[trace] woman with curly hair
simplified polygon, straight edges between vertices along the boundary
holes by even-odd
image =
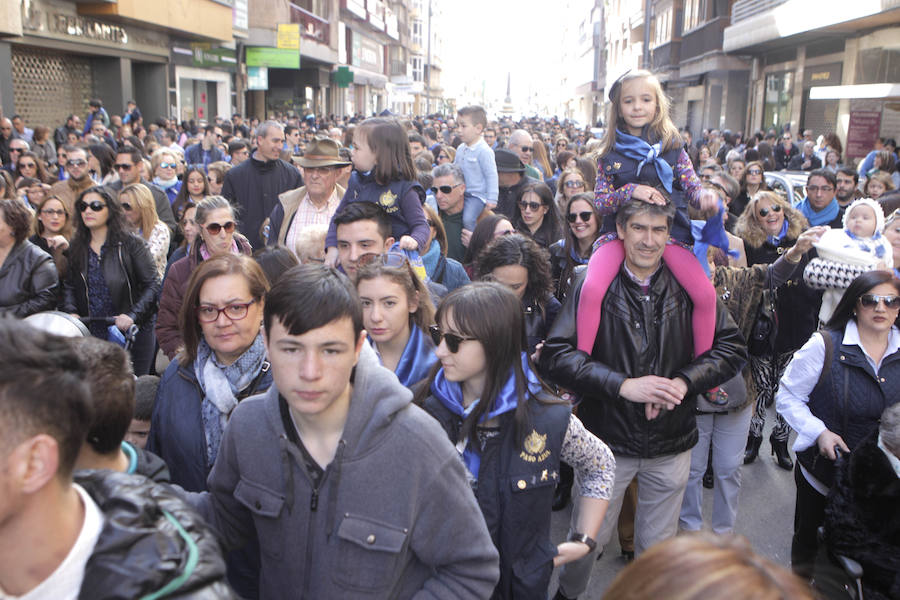
[[[51,184],[56,182],[56,178],[52,175],[46,167],[45,163],[35,152],[29,151],[21,153],[16,164],[16,169],[15,174],[17,183],[20,179],[29,178],[34,178],[45,184]]]
[[[522,303],[524,312],[529,355],[533,354],[537,348],[544,340],[561,306],[560,302],[553,296],[553,284],[548,253],[530,238],[520,234],[511,234],[496,238],[486,247],[477,259],[478,279],[495,281],[508,287],[515,293]]]
[[[777,288],[776,312],[778,321],[778,330],[773,351],[769,356],[751,356],[751,368],[757,390],[756,409],[752,419],[744,461],[746,465],[756,459],[761,444],[766,408],[771,405],[778,387],[778,382],[794,352],[804,344],[818,327],[818,315],[823,293],[809,287],[800,276],[789,280]],[[808,227],[807,219],[776,192],[760,191],[753,196],[735,226],[735,234],[744,240],[748,265],[772,264],[793,245]],[[776,412],[776,420],[770,441],[780,467],[790,470],[793,466],[787,447],[790,429],[781,414]],[[827,227],[812,228],[818,237],[825,232]],[[799,260],[806,262],[812,257],[807,255]],[[802,273],[805,263],[794,272]]]

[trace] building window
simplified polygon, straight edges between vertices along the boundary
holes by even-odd
[[[688,31],[697,27],[707,20],[707,0],[685,0],[684,17],[684,31]]]
[[[412,39],[412,43],[415,45],[422,46],[423,34],[423,21],[420,19],[414,19],[412,25],[412,31],[411,35]]]
[[[790,124],[792,93],[792,86],[793,72],[780,72],[767,75],[765,82],[765,97],[763,123],[764,128],[774,128],[779,129],[786,124]]]
[[[411,56],[412,73],[413,81],[420,82],[424,81],[424,70],[423,65],[424,61],[422,56]]]
[[[671,38],[672,10],[671,5],[658,13],[655,18],[654,39],[654,46],[662,45],[669,42]]]

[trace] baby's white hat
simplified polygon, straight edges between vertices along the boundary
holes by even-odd
[[[871,198],[861,198],[852,202],[847,208],[844,213],[842,223],[845,230],[847,227],[847,220],[850,213],[856,206],[863,205],[869,206],[874,212],[876,219],[876,224],[875,233],[883,233],[885,224],[885,218],[883,210],[880,204],[875,200]]]

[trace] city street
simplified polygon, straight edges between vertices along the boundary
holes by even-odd
[[[770,453],[768,437],[772,427],[766,427],[759,458],[752,464],[742,466],[742,488],[735,532],[748,538],[754,549],[759,553],[780,565],[789,566],[795,495],[794,473],[779,469]],[[621,555],[617,537],[613,534],[613,538],[605,550],[604,555],[595,565],[589,589],[579,600],[599,600],[616,575],[626,564]],[[571,512],[571,508],[553,514],[551,538],[555,542],[565,539]],[[704,489],[704,503],[703,510],[705,521],[708,525],[712,507],[713,490]],[[551,597],[556,590],[556,572],[550,588]]]

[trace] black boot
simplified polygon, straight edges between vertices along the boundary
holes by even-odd
[[[561,461],[560,466],[560,479],[556,487],[552,508],[553,511],[563,510],[569,503],[571,496],[571,491],[574,480],[574,470],[567,464]]]
[[[744,456],[744,464],[749,464],[755,461],[758,455],[762,440],[761,436],[757,437],[751,433],[748,437],[747,445]]]
[[[714,489],[714,475],[712,465],[712,448],[709,449],[708,456],[708,462],[706,470],[702,478],[702,484],[704,488],[709,489]]]
[[[772,434],[769,439],[772,449],[772,454],[776,456],[776,462],[780,468],[790,471],[793,467],[793,463],[788,449],[786,440],[782,441],[776,440]]]

